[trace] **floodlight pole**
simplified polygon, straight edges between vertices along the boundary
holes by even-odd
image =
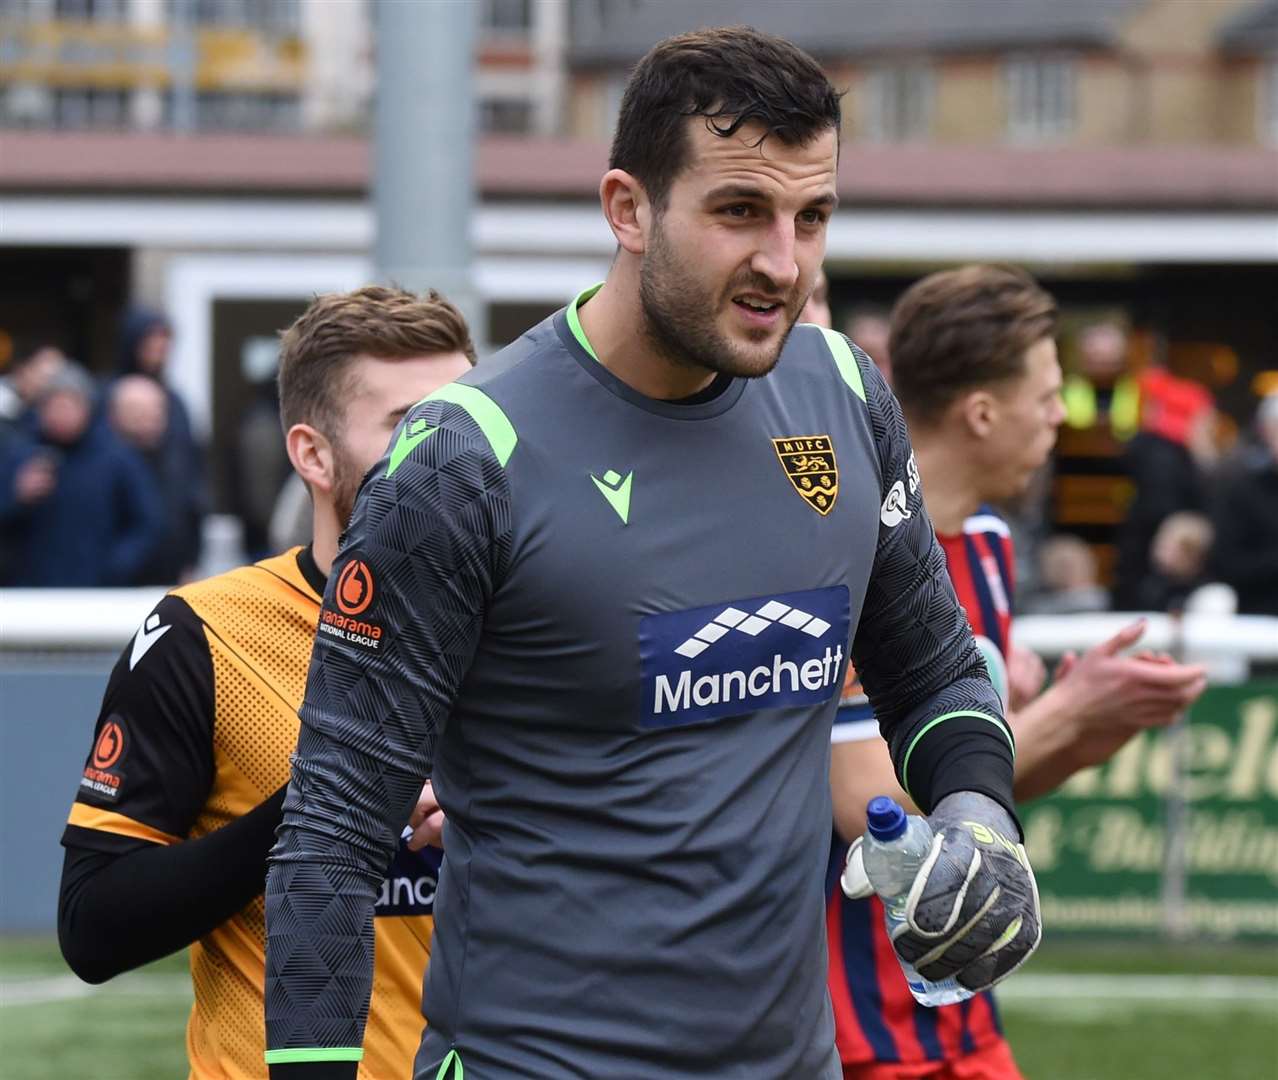
[[[375,24],[376,92],[372,189],[375,209],[375,265],[379,280],[417,291],[435,287],[462,310],[480,350],[487,336],[486,311],[475,284],[471,232],[476,200],[474,170],[475,107],[473,74],[479,5],[471,0],[380,0],[371,5]]]

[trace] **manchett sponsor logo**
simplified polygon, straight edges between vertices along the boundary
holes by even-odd
[[[820,703],[833,697],[841,684],[849,619],[847,589],[839,586],[648,617],[641,622],[641,652],[644,680],[644,726],[665,727],[767,708]]]

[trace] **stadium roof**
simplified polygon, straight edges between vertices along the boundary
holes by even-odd
[[[841,0],[681,0],[579,0],[573,6],[569,61],[574,67],[631,65],[659,40],[673,34],[708,26],[746,24],[783,36],[823,58],[912,49],[961,51],[1041,45],[1105,47],[1116,43],[1121,20],[1143,0]]]
[[[1218,38],[1219,44],[1225,51],[1247,53],[1278,52],[1278,0],[1265,0],[1227,21]]]
[[[849,143],[843,147],[838,188],[845,205],[875,206],[1090,207],[1178,207],[1217,208],[1278,207],[1278,150],[1244,147],[1133,147],[1051,148],[899,146]],[[150,191],[178,195],[213,192],[314,195],[365,193],[370,179],[370,144],[363,139],[272,136],[1,132],[0,137],[0,191],[41,193]],[[607,159],[607,145],[599,142],[493,136],[481,140],[477,160],[477,187],[489,199],[594,200]]]

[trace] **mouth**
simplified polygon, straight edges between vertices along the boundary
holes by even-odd
[[[778,323],[785,308],[784,302],[778,298],[764,296],[757,294],[742,294],[733,298],[732,304],[750,327],[769,328]]]

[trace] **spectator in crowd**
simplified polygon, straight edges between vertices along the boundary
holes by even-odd
[[[34,405],[52,376],[67,363],[65,355],[53,345],[42,344],[25,349],[19,348],[13,352],[11,361],[0,377],[0,461],[4,460],[33,438],[36,428]],[[6,496],[0,494],[0,504],[8,505],[8,512],[0,516],[0,587],[12,584],[21,545],[20,533],[24,507],[48,494],[53,481],[53,467],[48,455],[34,455],[17,468]]]
[[[1109,608],[1109,594],[1099,582],[1097,563],[1093,550],[1078,537],[1060,533],[1045,541],[1039,550],[1038,556],[1041,591],[1026,603],[1026,612],[1038,614],[1070,614],[1102,612]]]
[[[33,406],[50,380],[68,362],[65,354],[58,348],[50,344],[40,344],[35,347],[16,352],[11,362],[0,378],[0,445],[14,435],[28,434],[34,427]]]
[[[164,522],[161,501],[143,461],[104,424],[94,422],[94,387],[91,378],[79,366],[69,363],[50,379],[37,402],[38,438],[10,445],[0,461],[0,518],[10,529],[17,553],[11,583],[20,586],[120,586],[132,583],[163,540]]]
[[[1278,615],[1278,391],[1265,397],[1257,410],[1253,440],[1246,441],[1219,471],[1213,506],[1216,541],[1212,561],[1216,578],[1232,586],[1238,594],[1238,608],[1241,613]]]
[[[1205,515],[1190,511],[1179,511],[1168,516],[1160,525],[1151,544],[1149,572],[1141,584],[1140,605],[1145,610],[1175,612],[1185,611],[1187,598],[1198,588],[1208,583],[1208,561],[1214,537],[1214,531],[1210,521]]]
[[[818,272],[813,290],[800,316],[800,321],[813,323],[820,326],[832,326],[831,317],[829,279],[823,267]]]
[[[173,338],[171,324],[162,314],[139,308],[126,312],[121,324],[116,379],[132,374],[142,375],[152,380],[164,390],[168,405],[168,422],[161,445],[154,453],[167,459],[166,470],[171,469],[185,477],[188,503],[184,518],[202,522],[208,503],[206,487],[204,455],[194,435],[187,406],[166,380]],[[195,534],[196,550],[183,553],[183,562],[192,565],[198,562],[200,530],[197,526]]]
[[[1214,408],[1210,393],[1198,384],[1156,368],[1145,373],[1140,382],[1141,410],[1140,431],[1128,441],[1122,460],[1135,492],[1117,536],[1118,551],[1114,600],[1119,609],[1142,610],[1146,607],[1142,584],[1150,572],[1149,558],[1155,534],[1166,519],[1179,511],[1202,511],[1205,507],[1205,470],[1213,464],[1211,433],[1214,425]]]
[[[1128,340],[1126,331],[1116,320],[1107,320],[1085,327],[1079,337],[1079,370],[1065,379],[1062,392],[1066,408],[1066,425],[1076,431],[1104,427],[1120,443],[1136,435],[1140,414],[1140,394],[1138,382],[1128,370]]]
[[[201,520],[200,508],[191,497],[191,483],[177,456],[166,452],[165,437],[169,427],[169,398],[160,384],[143,374],[122,376],[111,385],[107,411],[110,426],[122,441],[133,448],[146,465],[162,502],[165,521],[164,539],[130,583],[140,585],[171,585],[189,579],[193,573],[199,556]]]
[[[231,477],[232,508],[242,521],[244,547],[249,559],[259,559],[284,549],[272,544],[269,533],[272,512],[286,480],[295,475],[289,464],[279,420],[279,404],[275,381],[276,372],[275,355],[271,353],[271,367],[251,370],[245,364],[245,375],[253,390],[253,399],[240,415],[228,464]],[[308,498],[304,510],[304,517],[309,525],[311,510]]]
[[[846,323],[846,335],[871,357],[890,385],[892,378],[892,371],[889,344],[890,325],[887,310],[878,307],[868,306],[858,306],[852,312]]]

